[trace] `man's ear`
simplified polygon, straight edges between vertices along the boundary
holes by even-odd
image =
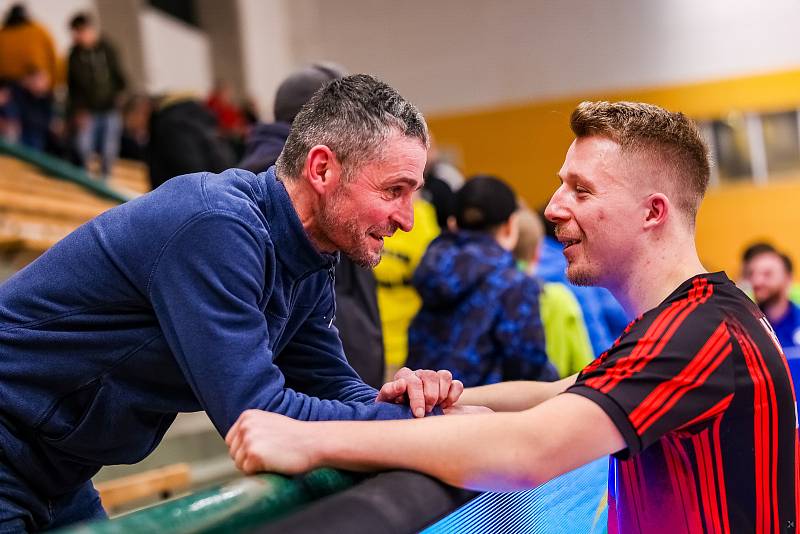
[[[324,145],[316,145],[309,150],[306,160],[305,167],[305,172],[306,178],[311,186],[318,194],[323,195],[330,193],[338,187],[341,179],[341,165],[332,150],[328,147]]]
[[[653,193],[647,197],[645,203],[646,215],[645,213],[644,229],[652,229],[663,225],[667,220],[672,209],[669,199],[662,193]]]

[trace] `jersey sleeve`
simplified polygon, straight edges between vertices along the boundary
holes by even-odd
[[[733,342],[727,324],[713,304],[697,299],[687,298],[653,310],[631,325],[613,346],[584,369],[567,392],[584,396],[598,404],[612,420],[625,440],[627,448],[616,455],[621,458],[635,455],[668,433],[680,429],[691,432],[702,429],[727,408],[733,398],[734,376],[732,358]]]

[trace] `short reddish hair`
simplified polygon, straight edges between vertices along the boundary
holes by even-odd
[[[587,137],[596,135],[609,138],[619,144],[623,152],[642,153],[655,156],[659,164],[671,169],[675,178],[673,196],[677,206],[693,225],[709,181],[710,169],[708,149],[695,123],[682,113],[673,113],[652,104],[627,102],[585,101],[578,105],[571,115],[570,126],[577,137]]]

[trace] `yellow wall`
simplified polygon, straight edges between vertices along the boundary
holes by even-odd
[[[439,145],[445,148],[452,147],[461,155],[463,169],[467,175],[482,172],[494,173],[510,181],[518,192],[533,206],[543,205],[557,186],[556,175],[572,137],[568,124],[569,114],[581,100],[624,100],[649,102],[675,111],[681,111],[696,119],[722,118],[730,111],[757,111],[784,110],[800,107],[800,69],[731,79],[674,86],[582,95],[552,101],[528,103],[429,118],[429,123]],[[800,178],[760,187],[753,185],[723,186],[710,191],[701,210],[698,223],[698,245],[701,256],[709,269],[725,269],[732,277],[738,274],[738,257],[744,247],[754,239],[767,239],[785,250],[800,266]]]

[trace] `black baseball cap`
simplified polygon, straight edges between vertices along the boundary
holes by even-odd
[[[317,63],[294,72],[281,83],[276,93],[274,105],[274,112],[275,120],[291,124],[303,105],[308,102],[313,94],[328,82],[343,77],[347,74],[343,68],[333,63]]]
[[[507,222],[511,216],[518,208],[516,196],[510,186],[498,177],[487,175],[477,175],[467,180],[456,194],[456,220],[459,228],[466,230],[486,231]]]

